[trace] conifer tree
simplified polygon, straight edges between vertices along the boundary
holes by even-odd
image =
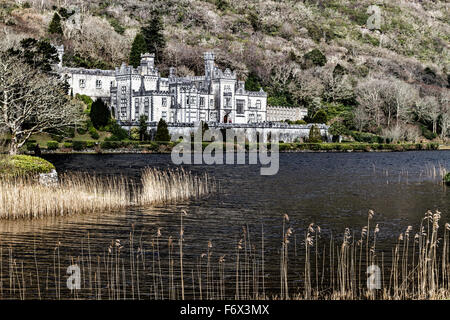
[[[142,33],[138,33],[135,37],[134,41],[133,41],[130,53],[129,60],[129,64],[136,68],[136,67],[140,65],[140,58],[141,54],[146,53],[147,49],[147,47],[145,39]]]
[[[168,129],[167,124],[165,120],[161,118],[159,122],[158,121],[157,131],[155,137],[155,141],[166,142],[170,141],[170,137],[171,139]]]
[[[164,29],[162,20],[158,13],[154,11],[152,17],[147,24],[141,28],[141,32],[145,40],[146,44],[146,51],[149,53],[155,53],[155,60],[157,63],[161,62],[162,57],[162,53],[166,45],[166,41],[163,34]]]
[[[50,34],[54,34],[61,35],[63,34],[63,30],[61,24],[61,18],[60,16],[56,11],[53,16],[52,20],[49,26],[48,30]]]
[[[94,127],[98,129],[102,127],[107,125],[111,117],[111,114],[108,108],[104,102],[99,98],[97,98],[92,104],[90,112],[90,118]]]

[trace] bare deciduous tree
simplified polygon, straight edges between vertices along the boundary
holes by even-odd
[[[443,139],[450,134],[450,93],[447,91],[443,92],[442,92],[439,99],[441,115],[440,121],[441,131],[441,138]]]
[[[437,131],[438,120],[441,113],[439,103],[436,97],[432,96],[426,96],[418,100],[416,104],[416,108],[415,110],[419,118],[432,122],[433,132],[434,133],[438,132]]]
[[[383,80],[374,79],[370,79],[358,85],[356,94],[358,103],[365,111],[368,115],[375,123],[377,127],[380,127],[383,121],[384,117],[382,110],[382,107],[384,102],[382,94],[385,84]]]
[[[60,129],[75,124],[81,119],[79,108],[69,101],[60,80],[46,75],[39,71],[34,69],[17,58],[8,56],[6,53],[0,53],[0,126],[6,129],[11,135],[11,140],[9,150],[9,154],[15,154],[33,134],[39,133],[49,129]]]

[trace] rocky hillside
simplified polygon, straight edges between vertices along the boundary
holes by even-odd
[[[442,104],[442,95],[448,95],[450,76],[449,44],[450,36],[450,5],[447,1],[329,0],[305,1],[285,0],[157,0],[153,1],[127,0],[82,1],[74,0],[34,0],[22,1],[0,0],[0,33],[8,45],[25,37],[45,38],[66,45],[66,65],[111,68],[128,61],[131,45],[135,36],[156,9],[163,22],[166,45],[159,67],[165,75],[170,65],[177,67],[178,74],[198,74],[203,72],[202,52],[212,50],[216,53],[218,66],[236,69],[240,78],[247,79],[247,87],[253,88],[263,86],[269,93],[269,103],[275,105],[305,106],[312,110],[311,117],[318,109],[325,108],[329,121],[347,111],[355,112],[355,108],[364,103],[359,96],[374,80],[406,86],[415,92],[414,101],[431,95]],[[366,122],[363,129],[377,133],[393,124],[384,111],[383,120]],[[49,34],[49,25],[56,11],[61,15],[62,35]],[[433,130],[432,120],[417,113],[408,118],[400,117],[405,124],[419,121]],[[367,10],[374,3],[379,9],[381,19],[378,24],[376,13]],[[372,111],[363,110],[370,119]],[[436,132],[448,129],[437,126]],[[377,29],[369,28],[375,22]]]

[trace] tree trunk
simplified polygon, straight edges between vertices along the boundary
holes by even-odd
[[[13,133],[11,137],[11,140],[9,149],[9,153],[10,155],[14,155],[18,154],[19,148],[19,144],[18,140],[17,135]]]

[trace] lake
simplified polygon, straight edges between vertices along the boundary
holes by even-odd
[[[320,226],[321,237],[340,239],[346,227],[357,239],[367,221],[368,209],[376,212],[370,223],[379,225],[378,241],[380,248],[388,253],[400,234],[411,224],[415,234],[426,210],[438,210],[443,213],[442,224],[449,220],[450,190],[443,186],[438,176],[439,167],[450,170],[450,151],[418,151],[414,152],[324,153],[280,153],[280,171],[275,176],[261,176],[258,165],[192,165],[184,167],[196,174],[207,172],[217,182],[217,192],[205,198],[170,205],[141,208],[135,207],[123,211],[29,221],[4,221],[0,224],[3,287],[8,287],[0,295],[6,297],[17,296],[18,292],[11,293],[12,284],[5,279],[17,272],[15,287],[19,288],[22,279],[29,279],[25,297],[35,297],[37,282],[33,280],[38,269],[43,297],[52,298],[67,295],[65,270],[77,257],[89,255],[91,264],[104,258],[109,246],[118,238],[123,246],[123,269],[129,268],[130,233],[137,253],[140,249],[142,268],[142,272],[140,297],[153,296],[151,287],[155,285],[154,274],[144,268],[154,263],[155,236],[160,228],[158,259],[170,261],[167,242],[170,235],[173,240],[174,248],[171,254],[177,256],[181,211],[185,210],[188,214],[183,218],[184,236],[183,249],[187,276],[195,278],[204,255],[216,264],[221,255],[232,267],[236,259],[236,247],[241,239],[250,247],[249,256],[262,253],[262,233],[263,231],[265,269],[267,292],[279,291],[279,272],[284,213],[290,217],[285,227],[293,229],[289,244],[292,251],[290,289],[298,284],[302,268],[297,265],[297,256],[302,257],[305,234],[310,223]],[[59,172],[79,171],[100,174],[118,174],[138,178],[144,167],[156,167],[164,170],[173,167],[169,154],[146,154],[84,155],[70,154],[66,155],[44,155],[46,159],[53,163]],[[170,272],[170,263],[161,262],[163,273]],[[52,277],[62,284],[60,288],[51,284]],[[179,285],[174,288],[175,298],[180,295]],[[17,260],[15,270],[11,265],[12,258]],[[124,286],[135,285],[125,278]],[[215,267],[212,277],[221,272]],[[87,258],[82,258],[80,263],[87,263]],[[225,279],[233,279],[231,272]],[[83,286],[87,276],[83,273]]]

